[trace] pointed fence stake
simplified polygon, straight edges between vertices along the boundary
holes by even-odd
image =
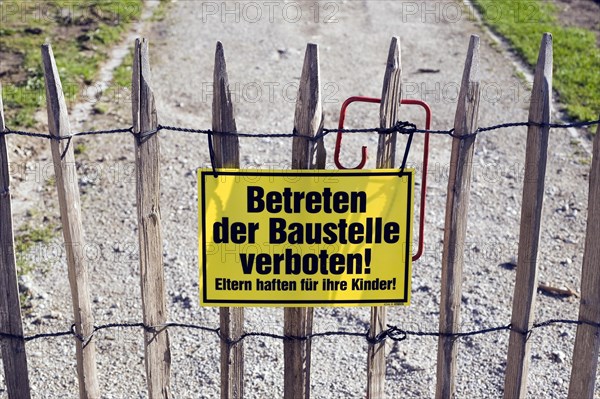
[[[2,100],[2,89],[0,85],[0,332],[22,337],[23,332],[17,279],[11,205],[9,167],[8,153],[5,135],[1,134],[5,129],[3,105]],[[2,360],[4,368],[5,382],[9,398],[13,399],[30,399],[30,390],[25,343],[23,339],[0,339],[2,348]]]
[[[600,323],[600,125],[599,125],[594,139],[592,164],[589,177],[589,190],[588,213],[586,239],[582,270],[579,320],[594,323]],[[592,399],[594,395],[600,345],[600,327],[596,327],[586,324],[580,324],[577,329],[568,399]]]
[[[398,119],[401,95],[401,48],[399,38],[393,37],[390,44],[383,84],[380,108],[380,127],[385,128],[393,127]],[[377,399],[385,397],[385,376],[386,368],[385,341],[379,342],[371,342],[368,345],[367,370],[367,399]],[[383,134],[379,136],[376,167],[381,169],[394,168],[395,164],[397,133]],[[386,308],[382,306],[371,307],[371,317],[369,333],[369,339],[374,340],[386,327]]]
[[[323,124],[318,49],[317,44],[307,44],[295,112],[294,130],[297,134],[313,137],[321,132]],[[284,399],[310,399],[310,375],[311,339],[284,341]],[[284,334],[288,336],[305,337],[312,333],[313,308],[284,308]],[[317,145],[303,137],[294,137],[292,151],[292,169],[309,169],[315,165],[314,155],[321,159],[316,162],[318,164],[324,160],[320,154]]]
[[[535,297],[537,289],[537,263],[541,226],[549,131],[549,127],[529,126],[527,137],[525,166],[517,267],[511,322],[512,328],[509,339],[505,384],[504,399],[525,398],[527,393],[527,381],[530,346],[527,333],[533,325],[535,309]],[[552,36],[547,33],[543,35],[535,73],[528,120],[537,123],[549,123],[552,98],[552,71],[553,59]]]
[[[243,341],[233,345],[228,342],[239,340],[244,331],[244,309],[240,307],[220,307],[220,331],[222,336],[221,345],[221,399],[243,399],[244,378]],[[237,131],[235,122],[233,105],[229,88],[228,77],[223,49],[221,42],[217,42],[215,56],[213,91],[212,118],[212,131],[217,132],[227,132],[232,133]],[[235,135],[223,135],[215,134],[213,139],[216,168],[232,168],[236,169],[240,168],[239,151],[239,138]]]
[[[442,260],[442,280],[440,310],[439,330],[441,334],[459,333],[463,258],[463,250],[465,242],[472,170],[472,162],[475,140],[475,135],[464,138],[460,137],[452,139],[452,147],[447,194],[443,253]],[[480,90],[479,85],[479,37],[472,34],[470,41],[461,83],[454,123],[455,134],[459,136],[469,135],[477,130],[477,126]],[[438,340],[436,399],[449,399],[454,397],[458,347],[454,337],[441,335]]]
[[[167,320],[167,310],[163,261],[163,244],[161,232],[160,193],[160,155],[159,138],[157,134],[152,134],[158,127],[157,113],[151,83],[148,44],[147,39],[136,39],[133,67],[132,94],[133,129],[135,136],[136,190],[140,260],[141,291],[143,314],[143,321],[146,326],[157,326],[144,331],[145,363],[149,399],[170,399],[170,367],[171,359],[168,333],[167,329],[161,327]]]
[[[69,145],[69,140],[51,140],[51,146],[65,246],[75,323],[75,331],[86,342],[76,339],[77,371],[79,382],[80,398],[95,399],[100,397],[98,386],[95,355],[95,344],[92,337],[94,330],[94,324],[89,291],[86,260],[83,250],[85,246],[80,211],[80,196],[77,176],[73,166],[75,166],[73,145]],[[64,94],[52,50],[50,44],[44,44],[41,49],[46,85],[46,95],[49,129],[51,135],[55,137],[63,137],[71,134]]]

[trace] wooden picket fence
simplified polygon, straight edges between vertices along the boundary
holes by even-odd
[[[466,232],[473,152],[476,136],[479,100],[479,37],[471,36],[455,117],[449,179],[445,221],[437,367],[436,398],[454,398],[457,369],[458,343],[452,335],[459,332],[463,255]],[[143,322],[147,326],[160,326],[168,321],[162,253],[159,177],[159,135],[143,135],[158,128],[156,105],[152,89],[147,40],[137,39],[135,46],[132,86],[132,102],[135,155]],[[504,393],[506,399],[526,397],[530,344],[525,333],[532,328],[537,284],[537,267],[549,130],[548,126],[532,125],[528,128],[516,283],[514,294]],[[600,129],[594,140],[590,181],[588,220],[583,266],[579,320],[597,325],[580,324],[577,329],[569,399],[593,398],[600,343],[600,238]],[[0,332],[23,337],[14,252],[7,149],[4,135],[0,135],[0,313]],[[220,308],[221,356],[221,398],[244,397],[244,342],[230,344],[243,336],[244,308]],[[84,243],[78,185],[66,167],[74,162],[74,150],[66,140],[50,140],[65,243]],[[306,51],[295,111],[294,128],[300,135],[315,136],[323,128],[318,47],[309,43]],[[144,329],[146,379],[149,399],[170,398],[170,351],[167,328]],[[83,245],[66,245],[67,259],[76,333],[82,337],[92,337],[94,324]],[[284,398],[305,399],[310,397],[311,340],[284,340]],[[546,33],[542,39],[535,75],[529,115],[529,122],[549,124],[552,90],[552,36]],[[65,100],[51,47],[44,44],[42,52],[46,84],[49,131],[52,136],[63,137],[71,134]],[[30,399],[30,386],[24,338],[2,341],[2,358],[9,399]],[[212,130],[216,132],[237,132],[223,50],[218,42],[215,57]],[[380,127],[390,128],[397,122],[401,86],[400,41],[392,38],[384,79],[380,111]],[[80,398],[91,399],[100,398],[96,366],[94,339],[84,342],[75,339]],[[386,362],[384,343],[369,339],[366,389],[368,398],[383,398]],[[302,137],[294,137],[292,169],[324,168],[325,160],[322,141],[313,142]],[[213,144],[216,167],[240,168],[237,136],[215,134]],[[303,337],[312,332],[313,308],[286,308],[284,312],[284,335]],[[394,168],[396,134],[379,135],[377,168]],[[370,338],[375,338],[386,326],[386,307],[372,307]],[[0,96],[0,132],[5,129]]]

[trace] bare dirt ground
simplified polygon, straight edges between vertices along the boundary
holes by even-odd
[[[482,35],[480,74],[482,86],[479,126],[527,119],[529,89],[514,73],[513,67],[480,30],[466,9],[456,2],[348,1],[252,3],[228,2],[177,1],[163,21],[146,26],[152,60],[153,82],[161,124],[210,128],[212,72],[215,42],[223,42],[239,131],[250,132],[288,132],[292,130],[295,96],[307,42],[319,44],[325,126],[336,127],[341,103],[352,94],[379,97],[390,38],[397,34],[402,42],[403,98],[425,99],[433,109],[433,129],[447,129],[453,125],[457,94],[470,34]],[[522,187],[526,128],[516,128],[484,133],[477,139],[465,256],[462,315],[464,331],[509,324],[514,284]],[[77,162],[96,323],[141,321],[132,137],[106,136],[87,140]],[[218,326],[218,308],[199,308],[197,294],[197,203],[196,168],[209,166],[206,138],[162,131],[162,207],[164,250],[170,321]],[[573,137],[565,130],[551,131],[538,279],[550,285],[578,290],[586,224],[589,158],[584,150],[586,138]],[[388,308],[388,322],[406,329],[436,331],[438,326],[443,228],[451,138],[443,136],[432,137],[426,219],[426,253],[413,266],[412,306]],[[360,338],[316,338],[312,345],[312,398],[363,398],[366,384],[366,342]],[[27,334],[68,329],[72,321],[62,239],[58,237],[49,245],[37,245],[31,254],[40,266],[33,275],[33,308],[24,320]],[[219,393],[219,349],[217,336],[176,328],[171,332],[172,354],[172,389],[174,398],[216,398]],[[96,335],[102,398],[145,398],[142,334],[140,330],[113,330]],[[494,398],[502,395],[508,333],[502,332],[461,339],[457,398]],[[532,346],[529,391],[530,397],[566,398],[576,329],[565,325],[536,330],[531,337]],[[436,338],[414,337],[388,346],[386,391],[389,397],[433,397],[435,386]],[[35,398],[77,398],[74,346],[69,338],[30,341],[27,346]],[[279,340],[251,338],[245,341],[247,398],[282,398],[283,370],[283,346]],[[29,202],[49,222],[58,223],[48,143],[16,179],[37,187],[40,192],[26,197],[17,190],[16,203]],[[241,140],[242,168],[289,168],[291,140],[262,138]],[[370,308],[316,308],[315,330],[367,331]],[[126,96],[109,100],[110,113],[94,116],[84,123],[84,128],[110,128],[131,126],[130,103]],[[535,319],[577,318],[578,300],[539,294]],[[283,311],[277,308],[248,308],[246,327],[250,331],[282,332]],[[368,168],[373,168],[377,136],[364,135],[345,136],[342,160],[347,165],[357,164],[361,145],[369,146]],[[378,124],[377,107],[356,104],[349,111],[346,127],[370,127]],[[419,171],[423,138],[417,136],[409,160]],[[404,106],[401,117],[422,126],[423,114]],[[334,136],[327,136],[328,168],[333,168]],[[6,395],[0,378],[0,397]]]

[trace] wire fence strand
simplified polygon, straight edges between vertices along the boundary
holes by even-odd
[[[155,332],[163,329],[180,328],[203,331],[216,334],[220,339],[233,345],[252,337],[268,338],[289,341],[306,340],[315,338],[336,336],[361,337],[371,343],[379,343],[389,338],[394,341],[405,341],[409,336],[426,337],[447,337],[460,338],[504,331],[515,331],[529,337],[534,330],[555,325],[587,325],[600,329],[600,323],[579,320],[559,319],[549,319],[532,325],[531,329],[524,331],[518,331],[510,324],[464,332],[448,333],[432,331],[422,331],[406,330],[391,324],[374,338],[369,338],[369,331],[360,332],[344,331],[330,331],[313,333],[305,336],[293,336],[262,332],[246,332],[235,340],[231,340],[222,334],[219,328],[191,324],[172,322],[155,326],[150,326],[143,323],[111,323],[95,326],[91,335],[85,338],[77,333],[73,324],[70,330],[42,333],[26,336],[22,336],[0,332],[0,339],[15,339],[27,342],[37,340],[71,336],[85,343],[89,342],[98,331],[122,328],[140,328],[149,332]],[[286,138],[303,137],[310,141],[317,141],[332,133],[356,134],[367,133],[389,134],[394,133],[404,134],[425,133],[444,135],[463,140],[481,133],[507,128],[532,126],[552,128],[581,128],[600,124],[599,120],[562,124],[558,123],[510,122],[479,128],[471,134],[459,136],[455,135],[454,129],[442,130],[418,129],[415,124],[405,121],[400,121],[390,128],[324,129],[313,137],[296,133],[268,133],[220,132],[209,129],[201,129],[177,126],[160,125],[152,131],[136,133],[132,127],[103,130],[95,130],[76,132],[66,136],[57,137],[47,133],[5,129],[0,135],[15,135],[54,140],[68,140],[64,153],[73,137],[96,135],[108,135],[128,133],[132,134],[142,141],[161,131],[167,131],[206,135],[210,138],[214,135],[235,135],[239,137],[260,138]],[[8,191],[0,193],[0,195],[5,195]]]
[[[20,340],[25,342],[69,336],[73,337],[86,344],[91,341],[95,334],[100,331],[124,328],[132,329],[137,328],[153,333],[167,329],[178,328],[201,331],[216,334],[219,339],[233,345],[249,338],[267,338],[285,341],[305,341],[310,339],[337,336],[354,337],[362,338],[371,343],[380,343],[388,339],[398,342],[406,340],[409,336],[422,337],[451,337],[457,339],[472,336],[483,335],[503,331],[514,331],[529,337],[535,330],[557,325],[587,325],[599,329],[598,333],[600,334],[600,323],[581,320],[561,319],[550,319],[535,323],[529,330],[521,331],[514,328],[509,324],[463,332],[447,333],[435,331],[425,331],[407,330],[394,325],[388,325],[386,329],[373,338],[370,338],[368,330],[363,332],[353,331],[329,331],[312,333],[304,336],[295,336],[263,332],[245,332],[238,339],[232,340],[223,335],[219,328],[193,324],[173,322],[152,326],[140,322],[134,323],[111,323],[95,326],[91,335],[86,337],[82,336],[75,331],[75,324],[68,330],[42,333],[27,336],[23,336],[0,332],[0,339],[15,340]]]
[[[141,140],[145,139],[162,131],[166,131],[206,135],[235,135],[239,137],[258,138],[286,138],[303,137],[310,141],[317,141],[332,133],[354,134],[365,133],[389,134],[396,133],[403,134],[426,133],[444,135],[463,140],[481,133],[508,128],[534,126],[552,128],[582,128],[600,124],[600,120],[569,123],[547,123],[525,122],[510,122],[478,128],[475,132],[467,135],[456,135],[453,128],[445,130],[423,129],[418,129],[415,124],[407,121],[399,121],[390,128],[382,128],[378,127],[345,129],[331,128],[323,128],[319,134],[311,136],[294,133],[229,132],[222,132],[205,129],[166,125],[160,125],[152,131],[136,133],[132,127],[103,130],[93,130],[77,132],[63,136],[56,136],[43,132],[35,132],[6,128],[0,135],[18,135],[53,140],[70,140],[75,137],[94,135],[106,135],[128,133],[135,135]]]

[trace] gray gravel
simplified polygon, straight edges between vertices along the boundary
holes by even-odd
[[[514,67],[456,1],[427,2],[433,13],[425,14],[423,2],[381,1],[356,1],[227,3],[229,10],[238,7],[240,16],[225,13],[222,2],[179,1],[172,4],[165,20],[146,24],[152,58],[153,82],[161,123],[210,128],[212,72],[215,42],[223,42],[240,132],[289,132],[293,125],[294,99],[307,42],[319,43],[326,127],[336,126],[341,103],[352,94],[379,97],[390,38],[395,34],[401,38],[404,91],[403,98],[421,98],[432,105],[434,130],[452,127],[457,93],[470,34],[482,34],[481,67],[482,92],[479,118],[481,126],[528,119],[529,87],[514,75]],[[526,129],[514,128],[482,134],[477,140],[465,259],[462,310],[464,331],[509,324],[515,273],[510,264],[516,258]],[[132,138],[107,136],[84,140],[88,149],[77,158],[96,323],[141,321]],[[205,137],[162,132],[162,208],[164,251],[170,321],[218,326],[218,309],[198,307],[197,192],[195,169],[210,165]],[[539,279],[553,286],[579,289],[587,210],[588,139],[575,137],[565,130],[551,131]],[[388,322],[406,329],[436,331],[438,326],[442,244],[448,167],[451,139],[434,135],[430,157],[425,255],[413,265],[412,306],[388,308]],[[363,398],[366,384],[366,342],[360,338],[332,337],[313,340],[312,398]],[[72,318],[66,267],[59,237],[51,245],[37,246],[33,252],[40,265],[30,280],[34,307],[24,320],[27,334],[68,329]],[[170,333],[172,348],[172,390],[174,398],[215,398],[219,396],[219,347],[216,335],[175,328]],[[142,336],[139,330],[110,330],[97,334],[98,365],[102,398],[146,398]],[[502,395],[508,333],[502,332],[461,339],[457,398],[494,398]],[[566,398],[576,329],[569,326],[556,326],[533,332],[529,384],[530,398]],[[437,339],[411,336],[405,341],[388,345],[386,390],[389,397],[434,397]],[[30,341],[27,345],[34,398],[77,398],[74,346],[69,338]],[[246,393],[248,398],[279,398],[283,391],[283,344],[277,340],[252,338],[245,341]],[[241,139],[242,167],[286,168],[290,165],[291,141],[284,139]],[[30,175],[16,175],[17,201],[28,201],[30,207],[57,224],[57,201],[47,175],[32,182]],[[337,330],[366,331],[369,321],[369,307],[315,309],[315,331]],[[577,318],[578,300],[537,295],[536,319]],[[126,98],[112,99],[109,114],[92,116],[82,124],[87,128],[130,126],[130,104]],[[246,321],[248,331],[282,332],[283,314],[281,308],[249,308]],[[344,165],[357,164],[361,145],[369,145],[369,168],[374,166],[376,135],[346,135],[342,154]],[[369,127],[378,124],[377,106],[353,105],[349,110],[346,127]],[[42,143],[27,162],[42,168],[51,163],[48,143]],[[420,168],[422,137],[417,137],[409,161]],[[421,111],[403,107],[402,118],[422,123]],[[334,136],[327,137],[328,168],[333,168]],[[18,213],[17,225],[36,219]],[[419,68],[440,70],[436,73],[420,73]],[[0,399],[6,395],[0,376]],[[252,4],[262,5],[260,18]]]

